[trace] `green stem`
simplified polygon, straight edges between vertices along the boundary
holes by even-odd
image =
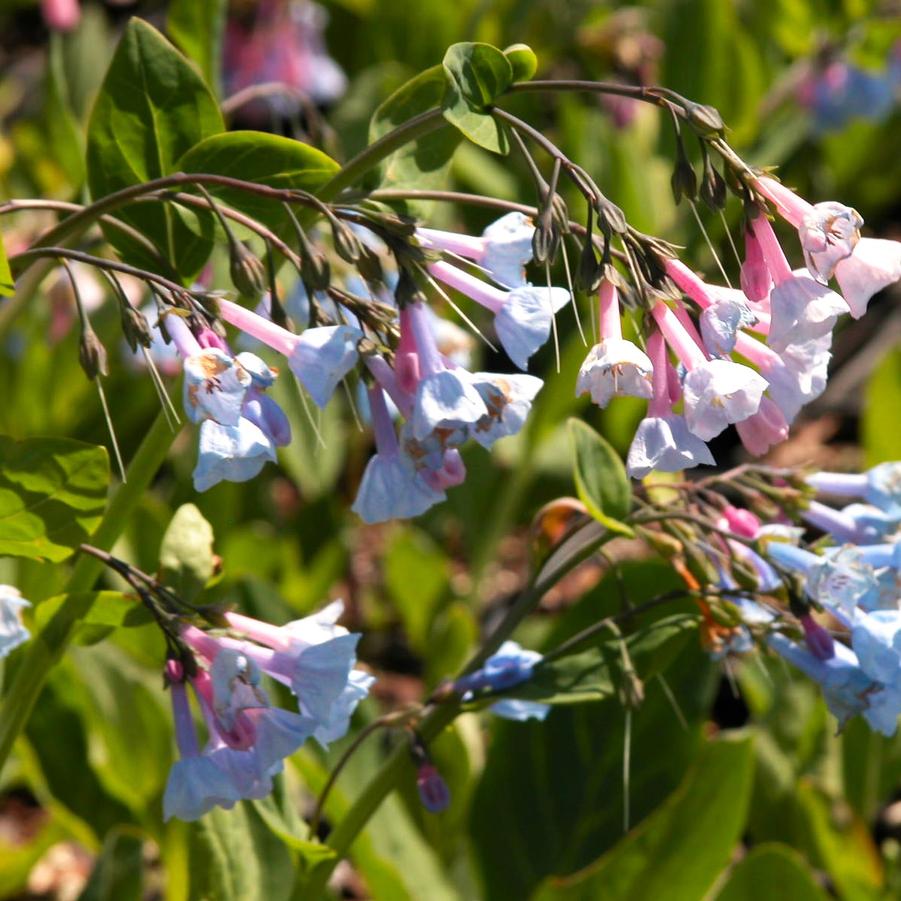
[[[34,637],[18,667],[0,710],[0,766],[1,770],[47,679],[51,669],[63,655],[78,623],[89,611],[93,602],[90,592],[103,567],[103,563],[94,556],[82,555],[75,564],[66,589],[67,599],[41,632]],[[160,413],[143,440],[128,469],[126,482],[121,484],[112,496],[100,525],[92,537],[93,545],[108,551],[122,532],[134,507],[139,503],[157,471],[163,462],[175,437],[164,415]]]
[[[338,173],[315,194],[319,199],[326,202],[333,200],[343,190],[352,185],[363,175],[392,153],[404,145],[448,125],[440,108],[435,108],[413,117],[365,148],[358,154],[346,163]]]
[[[326,844],[337,852],[334,861],[317,869],[306,888],[305,896],[313,899],[321,897],[334,866],[346,856],[353,843],[382,802],[408,772],[410,765],[409,747],[403,741],[391,753],[385,762],[329,836]],[[602,529],[563,560],[555,567],[551,566],[554,556],[542,567],[535,579],[520,595],[496,628],[464,669],[464,674],[477,669],[509,638],[526,615],[532,611],[547,591],[563,577],[595,552],[601,545],[614,536]],[[432,706],[418,728],[420,735],[427,742],[437,737],[462,711],[458,698],[452,700]]]

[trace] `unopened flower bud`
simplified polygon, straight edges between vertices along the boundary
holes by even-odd
[[[595,207],[602,229],[606,226],[613,232],[617,234],[623,234],[627,232],[628,228],[628,224],[624,213],[621,208],[605,197],[601,196],[595,203]]]
[[[804,633],[806,643],[811,653],[820,660],[827,660],[832,658],[835,654],[833,638],[826,629],[814,620],[810,613],[802,615],[799,619]]]
[[[745,228],[745,258],[740,269],[740,281],[742,290],[749,300],[757,302],[765,299],[769,296],[772,280],[763,255],[762,249],[754,233],[750,228]]]
[[[671,180],[671,188],[675,200],[678,204],[683,196],[692,201],[697,195],[697,179],[692,166],[686,155],[680,139],[678,143],[678,153]]]
[[[711,136],[724,134],[725,125],[718,111],[712,106],[687,101],[685,105],[688,120],[698,134]]]
[[[559,247],[560,235],[555,225],[548,216],[539,221],[534,231],[532,241],[533,259],[540,265],[553,260]]]
[[[82,331],[79,349],[79,362],[89,379],[93,380],[99,375],[107,376],[107,354],[105,348],[90,325],[86,325]]]
[[[707,207],[715,212],[721,210],[725,207],[727,190],[725,180],[713,165],[709,156],[705,156],[703,177],[700,186],[700,197]]]
[[[446,782],[433,764],[429,762],[425,762],[419,765],[417,773],[417,788],[420,799],[425,809],[432,813],[439,813],[447,809],[450,803],[450,792]]]
[[[361,252],[356,264],[362,278],[369,283],[378,283],[380,284],[384,282],[384,275],[383,270],[379,256],[365,245],[361,245]]]
[[[124,336],[132,352],[137,352],[138,346],[150,347],[153,340],[151,329],[147,320],[143,315],[128,304],[123,302],[120,306],[121,324]]]
[[[232,282],[240,295],[252,301],[258,301],[266,289],[267,281],[265,269],[260,259],[241,242],[236,241],[231,245],[230,262],[230,274]]]
[[[336,253],[347,263],[356,263],[361,255],[361,243],[350,227],[345,223],[337,219],[332,219],[332,230],[333,242]]]

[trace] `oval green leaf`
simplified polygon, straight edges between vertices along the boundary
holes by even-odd
[[[100,522],[106,503],[109,469],[108,455],[104,448],[64,438],[36,438],[19,441],[0,435],[0,554],[59,562],[66,558],[83,542],[87,541]]]
[[[595,519],[608,528],[623,534],[632,535],[632,530],[621,521],[629,512],[631,505],[631,487],[624,465],[616,452],[596,431],[579,419],[569,418],[568,426],[574,449],[574,478],[578,496]]]
[[[223,131],[224,125],[217,103],[198,72],[159,32],[141,19],[132,19],[119,43],[94,106],[88,127],[87,146],[88,183],[94,200],[124,188],[176,172],[175,162],[190,148],[204,138]],[[182,278],[189,279],[199,271],[212,250],[212,217],[204,216],[200,229],[187,227],[177,208],[168,203],[142,203],[119,209],[115,215],[133,226],[153,242]],[[139,244],[110,228],[105,235],[127,261],[158,270],[158,265]]]
[[[178,160],[177,169],[189,173],[205,173],[237,178],[280,189],[293,189],[314,193],[333,177],[340,168],[337,162],[321,151],[307,144],[281,136],[252,131],[236,131],[209,137],[190,149]],[[249,215],[277,231],[286,229],[290,222],[280,202],[238,190],[209,185],[207,190],[225,204]]]
[[[442,64],[446,79],[446,87],[442,104],[444,117],[471,141],[493,152],[506,154],[510,148],[504,127],[488,112],[488,108],[513,82],[514,71],[510,61],[501,50],[489,44],[479,43],[458,43],[449,47]]]

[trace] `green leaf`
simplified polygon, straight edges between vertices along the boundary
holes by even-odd
[[[105,633],[114,628],[131,628],[140,627],[153,622],[152,614],[135,597],[115,591],[99,591],[57,595],[42,602],[37,606],[35,614],[35,628],[42,631],[59,609],[72,599],[74,604],[82,608],[89,608],[87,613],[79,622],[79,627],[100,627]],[[79,636],[84,644],[84,637],[93,635],[97,629],[87,630]]]
[[[191,877],[190,900],[215,899],[219,901],[287,901],[291,897],[294,880],[294,869],[291,855],[284,843],[271,832],[250,803],[242,802],[229,811],[216,808],[191,827]]]
[[[2,235],[0,235],[0,296],[12,296],[15,292],[15,286],[8,260],[2,240]]]
[[[506,154],[510,148],[504,127],[486,109],[512,84],[514,71],[510,61],[501,50],[487,43],[455,43],[447,50],[442,65],[446,78],[446,88],[442,103],[444,117],[469,139],[480,146],[497,153]]]
[[[66,76],[62,34],[52,32],[49,45],[44,88],[45,94],[43,116],[48,143],[48,151],[64,172],[72,187],[81,187],[85,177],[84,146],[84,137],[81,126],[75,116],[70,99],[70,92]]]
[[[109,472],[108,456],[104,448],[64,438],[32,438],[20,442],[0,435],[0,554],[57,562],[65,559],[82,543],[88,540],[100,522],[105,507]]]
[[[218,106],[196,69],[158,32],[143,20],[132,18],[116,50],[93,109],[88,128],[87,154],[88,184],[95,200],[120,189],[176,172],[176,161],[201,139],[221,132],[224,126]],[[185,280],[195,276],[212,250],[213,219],[207,214],[199,218],[201,235],[186,225],[177,209],[169,203],[141,203],[118,210],[116,215],[148,237]],[[107,238],[128,261],[149,266],[153,260],[140,245],[111,229],[105,230]]]
[[[587,424],[577,418],[569,418],[568,425],[574,450],[574,478],[578,495],[592,516],[607,528],[631,536],[631,529],[620,521],[629,512],[631,505],[631,486],[621,459],[607,442]]]
[[[594,864],[570,878],[548,880],[536,897],[545,901],[568,899],[697,898],[704,897],[729,859],[742,833],[752,784],[753,762],[751,739],[746,736],[730,736],[709,743],[695,765],[676,791],[663,805]]]
[[[384,569],[385,585],[401,615],[408,637],[416,649],[425,650],[430,626],[437,606],[446,592],[449,577],[447,556],[421,532],[413,529],[403,529],[395,533],[384,555]]]
[[[531,80],[537,70],[538,62],[536,54],[527,44],[519,43],[506,47],[503,52],[512,67],[512,82],[518,82]]]
[[[177,509],[164,535],[160,551],[160,565],[162,569],[164,583],[173,588],[179,596],[190,602],[200,593],[214,572],[213,529],[194,504],[185,504]]]
[[[227,8],[227,0],[172,0],[169,5],[167,17],[167,30],[175,42],[189,58],[197,64],[208,85],[217,93],[219,89],[223,37]]]
[[[571,704],[602,700],[615,695],[623,677],[623,660],[618,640],[609,630],[594,637],[596,646],[583,651],[540,663],[535,667],[533,677],[522,685],[503,693],[502,697],[511,697],[551,704]],[[696,634],[697,618],[687,614],[677,614],[660,620],[624,638],[636,675],[644,681],[664,670],[684,647],[691,636]]]
[[[425,136],[399,149],[385,159],[373,177],[371,184],[382,188],[429,189],[441,189],[446,187],[451,160],[462,139],[458,131],[445,129]],[[401,124],[417,115],[441,105],[447,84],[442,66],[434,66],[424,71],[401,86],[378,107],[372,117],[369,128],[369,141],[374,142]],[[429,209],[428,205],[407,203],[406,208],[422,211]]]
[[[773,843],[756,846],[736,865],[722,889],[715,897],[717,901],[755,901],[764,897],[769,901],[825,901],[828,897],[816,882],[804,858],[788,846]]]
[[[314,193],[334,176],[340,167],[330,156],[307,144],[281,136],[252,131],[236,131],[209,137],[187,151],[177,162],[177,170],[191,173],[204,173],[233,177],[281,189],[295,189]],[[291,223],[280,202],[236,190],[209,184],[208,191],[224,203],[249,215],[279,232],[285,232]]]
[[[171,758],[171,715],[165,706],[169,701],[160,689],[159,672],[150,674],[133,666],[124,652],[107,641],[90,648],[73,648],[70,652],[72,664],[60,670],[61,678],[79,681],[77,692],[73,691],[88,738],[88,760],[106,791],[137,813],[143,813],[151,804],[154,816],[159,815],[158,801],[165,784]]]
[[[487,899],[528,898],[547,875],[573,873],[591,862],[622,838],[624,712],[619,699],[610,697],[595,703],[556,705],[544,722],[512,723],[491,718],[490,753],[473,799],[469,823],[476,863]],[[665,671],[665,686],[659,677],[646,679],[644,701],[632,716],[629,801],[632,823],[639,823],[675,790],[700,746],[718,671],[696,642],[689,640]],[[558,618],[547,641],[538,649],[546,651],[603,617],[622,609],[618,579],[609,577]],[[678,585],[678,578],[668,565],[649,561],[622,564],[622,586],[635,606]],[[651,610],[640,619],[653,624],[657,610]],[[676,602],[673,609],[692,610],[689,602]],[[647,675],[642,666],[635,663],[640,676]]]

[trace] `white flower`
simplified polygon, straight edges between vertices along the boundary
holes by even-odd
[[[650,398],[652,394],[652,379],[653,367],[647,355],[631,341],[613,337],[604,339],[593,347],[581,366],[576,386],[576,396],[589,393],[593,402],[603,408],[616,396],[630,395],[642,398]]]
[[[864,220],[855,210],[837,202],[831,201],[815,205],[804,218],[798,232],[808,271],[819,282],[825,285],[832,276],[838,263],[851,256],[860,238],[859,230]]]
[[[802,270],[798,270],[789,278],[777,285],[771,293],[771,317],[770,328],[767,338],[767,345],[779,352],[783,351],[791,344],[799,344],[831,334],[838,316],[849,311],[849,306],[841,296],[820,284]]]
[[[22,622],[22,612],[24,608],[30,606],[29,602],[23,598],[20,593],[15,587],[8,585],[0,585],[0,659],[6,656],[13,650],[30,638],[30,634]]]
[[[715,461],[707,445],[699,438],[690,432],[683,418],[673,413],[660,417],[646,417],[638,426],[628,454],[627,469],[631,478],[642,478],[655,470],[674,472],[700,465],[714,465]]]
[[[767,381],[751,368],[726,360],[713,359],[695,367],[687,373],[683,383],[685,406],[685,418],[690,431],[706,442],[722,432],[730,423],[742,421],[757,412],[763,393],[767,387]]]
[[[871,297],[879,291],[901,279],[901,242],[881,239],[861,238],[851,255],[837,264],[835,270],[835,276],[852,315],[855,319],[863,316]]]

